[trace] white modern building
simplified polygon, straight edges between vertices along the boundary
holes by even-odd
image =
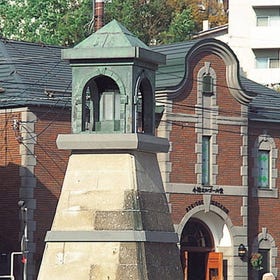
[[[229,0],[229,18],[228,25],[206,30],[199,33],[198,37],[214,37],[227,43],[232,48],[239,59],[243,75],[252,80],[265,85],[276,88],[280,87],[280,0]]]

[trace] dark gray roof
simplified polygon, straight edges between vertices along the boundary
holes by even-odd
[[[185,76],[186,66],[185,60],[192,47],[203,39],[200,39],[167,45],[153,47],[152,49],[166,55],[166,65],[160,65],[157,71],[156,80],[156,88],[161,90],[162,89],[174,88],[180,84]],[[249,93],[255,93],[256,95],[250,103],[249,106],[249,117],[251,120],[266,121],[280,121],[280,94],[274,90],[252,81],[244,77],[240,76],[240,89]]]
[[[153,50],[161,53],[166,55],[166,65],[160,65],[157,72],[156,79],[156,88],[160,89],[165,88],[174,87],[180,84],[185,75],[185,59],[188,52],[194,45],[198,40],[191,40],[193,41],[188,41],[180,43],[176,43],[168,45],[157,46],[152,48]]]
[[[70,105],[71,79],[71,70],[67,62],[61,60],[61,48],[59,47],[2,39],[1,38],[0,43],[0,108],[7,107],[15,107],[31,105],[60,106]]]
[[[29,106],[34,105],[43,106],[71,106],[71,69],[67,61],[61,60],[61,47],[51,46],[10,40],[0,39],[0,108],[11,107]],[[165,54],[167,58],[167,65],[160,65],[156,77],[156,89],[163,89],[175,87],[179,85],[185,75],[185,59],[188,53],[195,44],[202,40],[194,40],[186,42],[154,47],[152,50]],[[240,76],[240,86],[244,91],[257,93],[257,95],[250,104],[250,119],[257,120],[280,121],[280,93]]]
[[[249,91],[256,92],[257,96],[253,99],[249,106],[250,110],[249,118],[252,120],[276,122],[280,122],[280,93],[274,90],[241,76],[240,79],[242,86],[244,90]]]

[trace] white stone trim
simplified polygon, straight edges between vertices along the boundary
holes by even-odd
[[[166,189],[166,185],[170,182],[170,174],[172,170],[172,164],[170,160],[170,154],[172,150],[172,143],[170,140],[170,134],[172,130],[172,115],[169,114],[172,113],[173,105],[172,101],[167,100],[167,98],[163,98],[165,99],[158,102],[159,105],[163,104],[164,105],[164,111],[161,120],[157,129],[157,136],[160,137],[168,139],[170,145],[169,152],[167,153],[158,153],[157,156],[161,173],[164,189]],[[166,121],[170,119],[170,122]],[[167,197],[168,201],[169,201],[169,197]],[[170,204],[170,208],[171,210],[171,206]]]
[[[193,191],[194,187],[200,186],[198,185],[193,184],[177,183],[169,183],[167,184],[166,185],[166,192],[172,194],[190,194],[195,195]],[[248,190],[246,186],[241,186],[221,185],[213,185],[213,187],[218,188],[223,188],[224,192],[222,195],[225,196],[247,196]]]
[[[36,222],[34,219],[34,212],[36,209],[36,200],[34,194],[34,190],[37,185],[37,180],[34,174],[34,169],[37,163],[36,157],[34,153],[36,143],[37,139],[35,132],[35,124],[37,120],[36,115],[28,110],[28,108],[23,108],[23,111],[21,108],[21,116],[20,135],[22,138],[22,144],[20,144],[21,166],[19,175],[21,179],[21,184],[19,190],[19,199],[25,201],[27,209],[28,217],[28,251],[29,249],[28,258],[28,265],[27,269],[28,273],[28,277],[31,279],[35,279],[34,254],[36,250],[36,242],[34,239],[34,234],[36,230]]]
[[[180,223],[174,226],[175,230],[177,233],[180,240],[184,228],[190,218],[194,217],[198,217],[198,214],[201,213],[204,222],[209,226],[209,223],[211,223],[211,215],[215,214],[227,227],[229,231],[231,238],[231,246],[227,247],[219,246],[219,244],[215,244],[216,250],[224,253],[224,259],[228,260],[228,280],[241,279],[248,279],[248,265],[246,261],[242,261],[238,256],[238,247],[242,242],[247,248],[247,227],[240,227],[234,226],[229,217],[223,210],[218,207],[211,205],[209,211],[205,215],[205,205],[198,205],[186,213]],[[217,227],[217,224],[213,224],[212,227]],[[216,240],[219,240],[219,236]]]
[[[90,231],[48,231],[46,235],[45,242],[144,242],[167,243],[178,243],[178,237],[175,232],[157,231],[148,231],[126,230],[101,230],[99,231],[95,230]]]
[[[202,138],[205,134],[211,137],[210,158],[210,171],[209,169],[210,183],[211,185],[215,185],[217,180],[218,170],[217,160],[218,150],[217,140],[218,126],[217,120],[218,114],[218,110],[216,94],[216,79],[217,79],[215,71],[211,66],[210,62],[205,62],[205,66],[201,68],[198,72],[197,77],[197,96],[196,113],[198,116],[196,124],[197,141],[195,146],[197,155],[197,161],[195,166],[195,170],[197,177],[197,184],[201,185],[202,181]],[[204,74],[209,73],[213,80],[213,93],[210,95],[204,95],[203,90],[203,86],[202,79]],[[210,110],[205,110],[206,107]],[[204,104],[205,101],[208,104]]]

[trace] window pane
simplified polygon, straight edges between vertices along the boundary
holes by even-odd
[[[260,150],[259,152],[258,159],[258,186],[261,188],[268,188],[269,186],[269,151],[264,150]]]
[[[268,58],[262,58],[256,57],[256,68],[261,69],[268,68]]]
[[[203,136],[202,139],[202,184],[205,185],[209,185],[210,183],[210,179],[209,181],[210,176],[209,171],[210,173],[210,137],[208,136]]]
[[[270,21],[270,26],[279,26],[280,22],[280,17],[278,16],[272,16],[271,18],[270,16],[270,20],[269,23]]]
[[[213,79],[210,75],[207,75],[203,76],[203,92],[206,93],[212,93],[213,91]]]
[[[268,17],[257,17],[257,26],[268,26]]]
[[[268,249],[259,249],[258,251],[262,256],[263,257],[262,260],[262,265],[261,263],[262,269],[259,274],[259,279],[262,279],[263,274],[270,272],[270,250]]]
[[[269,68],[279,68],[279,60],[277,59],[270,59],[269,62]]]

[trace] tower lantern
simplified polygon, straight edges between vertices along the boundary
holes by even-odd
[[[157,157],[157,152],[167,152],[169,148],[168,140],[154,135],[155,111],[155,71],[159,63],[163,63],[166,59],[163,55],[154,52],[116,21],[112,21],[72,49],[64,50],[62,56],[70,61],[73,76],[72,85],[72,133],[58,136],[57,142],[59,149],[67,149],[72,151],[51,230],[46,235],[46,246],[39,274],[38,280],[48,279],[50,274],[54,279],[77,280],[102,279],[164,280],[182,279],[182,274],[177,244],[178,237],[174,230],[163,185]]]
[[[73,77],[72,114],[72,133],[135,133],[139,132],[153,135],[155,119],[154,117],[155,99],[154,95],[155,87],[155,71],[159,63],[165,63],[165,56],[151,50],[142,42],[117,21],[114,20],[102,28],[72,49],[64,50],[62,55],[64,59],[68,59],[72,68]]]

